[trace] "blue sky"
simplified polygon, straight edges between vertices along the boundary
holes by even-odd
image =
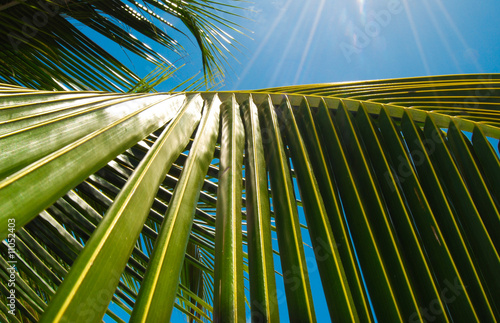
[[[351,1],[329,0],[256,0],[251,3],[242,3],[248,10],[242,13],[247,19],[237,20],[248,36],[236,36],[241,43],[240,52],[234,51],[236,60],[229,57],[231,69],[228,73],[222,90],[255,89],[286,85],[352,81],[361,80],[465,73],[500,72],[500,61],[497,56],[500,51],[500,2],[493,0],[474,1],[470,0],[355,0]],[[179,60],[162,49],[167,57],[171,57],[178,64],[187,64],[179,73],[179,77],[163,84],[159,89],[168,90],[181,79],[189,77],[201,69],[200,58],[195,46],[182,36],[180,40],[190,55]],[[137,73],[144,76],[150,67],[134,65]]]
[[[500,51],[500,2],[493,0],[474,1],[470,0],[356,0],[349,1],[331,0],[255,0],[249,3],[238,2],[248,10],[236,12],[246,18],[237,20],[246,36],[232,33],[241,44],[237,46],[239,51],[233,49],[234,58],[228,56],[229,66],[222,90],[255,89],[287,85],[322,83],[433,75],[469,73],[500,73],[500,61],[497,56]],[[157,90],[168,91],[181,81],[187,79],[201,70],[201,58],[193,40],[169,31],[185,48],[189,55],[180,58],[144,38],[139,37],[179,66],[185,64],[176,77],[159,86]],[[144,76],[154,68],[130,54],[126,56],[121,48],[104,40],[101,44],[129,66],[140,76]],[[164,14],[166,19],[182,30],[182,24]]]
[[[253,30],[252,39],[243,39],[246,49],[239,59],[242,64],[232,64],[236,74],[226,81],[225,89],[250,89],[285,85],[317,83],[461,73],[499,72],[500,32],[499,2],[494,0],[477,1],[425,0],[366,0],[344,1],[320,0],[273,0],[269,1],[257,1],[249,7],[255,11],[246,14],[256,22],[248,22],[248,29]]]
[[[355,0],[351,1],[331,0],[255,0],[251,3],[240,3],[250,10],[241,13],[248,19],[238,19],[248,36],[235,37],[241,42],[240,52],[234,51],[235,59],[229,59],[232,70],[228,71],[222,90],[256,89],[277,86],[435,75],[469,73],[500,73],[500,14],[500,0]],[[200,58],[195,45],[181,36],[180,40],[190,55],[181,59],[173,58],[170,53],[149,43],[178,64],[186,64],[175,78],[163,84],[157,89],[167,91],[181,80],[189,77],[201,69]],[[150,66],[136,62],[132,55],[130,61],[119,48],[111,53],[119,57],[142,77],[150,71]],[[315,293],[316,313],[321,322],[328,315],[325,301],[321,293]],[[314,262],[308,262],[311,266],[311,282],[313,290],[320,291],[321,285]],[[288,320],[285,302],[280,302],[282,321]],[[306,258],[314,259],[313,251],[305,246]],[[182,322],[182,317],[173,314],[171,322]],[[307,230],[303,230],[304,239],[310,245]],[[278,288],[283,288],[281,283],[278,276]],[[177,27],[179,22],[172,21]],[[301,212],[301,221],[305,222]]]

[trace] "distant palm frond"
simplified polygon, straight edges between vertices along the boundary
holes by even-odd
[[[90,0],[86,1],[68,0],[27,0],[23,1],[12,1],[0,6],[0,81],[45,90],[99,90],[124,92],[129,90],[140,80],[135,73],[101,47],[102,38],[88,35],[88,30],[93,30],[130,52],[149,62],[159,65],[168,65],[187,55],[179,38],[193,36],[201,52],[202,65],[207,83],[217,82],[216,77],[223,76],[231,47],[238,46],[237,42],[227,31],[240,33],[236,24],[226,17],[235,18],[238,8],[233,5],[204,0],[170,1],[150,0],[126,2],[119,0]],[[169,54],[167,57],[139,39],[139,34],[163,46]],[[186,28],[178,28],[168,19],[182,23]],[[174,59],[168,59],[170,53],[174,53]],[[181,32],[187,28],[188,36]]]

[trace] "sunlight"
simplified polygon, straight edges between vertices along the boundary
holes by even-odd
[[[267,44],[269,38],[273,35],[274,31],[284,17],[286,12],[292,1],[293,0],[288,0],[280,11],[278,17],[274,21],[272,25],[269,29],[263,40],[260,43],[257,49],[241,74],[238,79],[238,81],[235,86],[237,88],[248,73],[252,68],[255,62],[260,54]]]
[[[360,15],[361,21],[364,21],[366,16],[365,6],[366,0],[356,0],[358,6],[358,10]]]
[[[321,2],[316,13],[313,24],[309,34],[307,43],[305,46],[299,66],[298,66],[296,74],[293,83],[296,85],[300,76],[305,62],[315,33],[317,27],[320,21],[320,17],[326,0],[321,0]]]
[[[466,50],[470,49],[469,45],[468,44],[462,34],[457,27],[447,10],[444,6],[441,0],[437,0],[436,3],[439,7],[444,15],[447,21],[450,25],[462,44]],[[479,63],[478,63],[476,59],[472,59],[475,66],[478,71],[482,72],[483,70]]]
[[[419,35],[414,22],[413,19],[411,12],[408,5],[408,1],[407,0],[403,0],[403,4],[408,17],[408,21],[410,25],[419,53],[427,75],[430,75],[430,70],[428,64],[420,39]]]
[[[294,28],[281,57],[272,77],[269,83],[269,86],[273,86],[277,79],[280,74],[282,66],[285,62],[286,57],[292,48],[294,44],[294,40],[297,39],[297,35],[299,31],[303,29],[304,20],[308,15],[309,11],[308,10],[312,1],[307,1]]]
[[[439,36],[441,41],[445,47],[448,54],[451,58],[455,67],[458,71],[462,72],[453,50],[452,50],[448,41],[448,37],[445,36],[442,29],[439,25],[437,20],[432,9],[430,8],[428,3],[427,0],[424,0],[423,3],[427,11],[427,12],[431,19],[433,25]]]

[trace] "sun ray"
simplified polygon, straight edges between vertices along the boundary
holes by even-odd
[[[414,22],[413,17],[409,8],[407,0],[403,0],[403,4],[408,18],[408,21],[410,25],[419,53],[427,75],[430,75],[430,70],[428,64],[420,39],[419,35]]]
[[[447,10],[443,4],[441,0],[437,0],[436,2],[439,7],[444,15],[447,21],[450,25],[453,30],[466,50],[470,48],[467,42],[449,14]],[[481,66],[477,61],[477,60],[473,58],[473,62],[478,72],[483,72],[483,70]]]
[[[366,13],[365,6],[366,0],[356,0],[358,7],[358,9],[361,21],[364,22],[366,17]]]
[[[296,74],[294,80],[294,84],[296,84],[300,76],[310,48],[317,27],[319,23],[322,10],[325,4],[326,0],[321,0],[320,4],[316,13],[313,24],[308,37],[308,40],[305,46],[299,66],[298,66]]]
[[[255,62],[260,54],[267,44],[271,36],[278,25],[279,25],[292,1],[293,0],[288,0],[285,4],[269,29],[266,35],[259,45],[257,49],[243,71],[239,77],[235,86],[236,90],[241,83],[241,82],[252,68]]]
[[[432,23],[434,26],[439,36],[441,41],[445,47],[448,54],[451,58],[456,69],[461,73],[462,73],[462,71],[460,67],[456,57],[453,50],[451,48],[446,36],[444,35],[443,31],[439,25],[437,20],[434,14],[429,5],[427,0],[424,0],[423,3],[431,19]]]
[[[282,67],[285,61],[286,56],[290,51],[293,45],[299,31],[302,27],[304,20],[308,15],[309,11],[308,10],[312,1],[307,1],[302,11],[289,39],[277,66],[275,70],[269,83],[269,86],[273,86],[279,75]]]

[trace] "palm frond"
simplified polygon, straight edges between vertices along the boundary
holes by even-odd
[[[230,47],[237,48],[238,44],[225,30],[240,33],[235,23],[227,19],[221,17],[221,12],[230,17],[237,17],[224,9],[238,10],[234,5],[202,0],[192,1],[165,1],[151,0],[124,2],[120,0],[64,1],[44,1],[26,0],[3,6],[0,12],[0,80],[7,83],[20,85],[43,90],[98,90],[123,92],[133,87],[139,80],[138,76],[121,62],[110,55],[98,44],[98,38],[87,36],[86,30],[93,30],[126,50],[155,65],[168,65],[187,55],[179,38],[186,37],[186,33],[174,26],[174,22],[180,20],[189,34],[193,36],[201,53],[202,64],[207,84],[217,82],[216,78],[224,75]],[[169,54],[165,56],[138,38],[147,38],[166,49]],[[164,18],[165,12],[170,18]]]
[[[38,91],[7,84],[0,84],[0,180],[0,303],[8,305],[10,274],[15,276],[15,318],[7,305],[0,306],[2,320],[57,322],[61,321],[98,322],[106,315],[114,321],[144,319],[164,322],[177,310],[192,322],[233,321],[280,321],[280,304],[286,299],[289,318],[316,322],[315,293],[324,293],[331,319],[336,322],[411,321],[500,321],[500,189],[500,163],[498,149],[500,134],[500,75],[462,75],[288,87],[251,91],[227,92],[131,93]],[[309,277],[318,272],[323,288],[318,289]],[[304,245],[308,234],[313,245]],[[284,293],[276,288],[283,283]]]

